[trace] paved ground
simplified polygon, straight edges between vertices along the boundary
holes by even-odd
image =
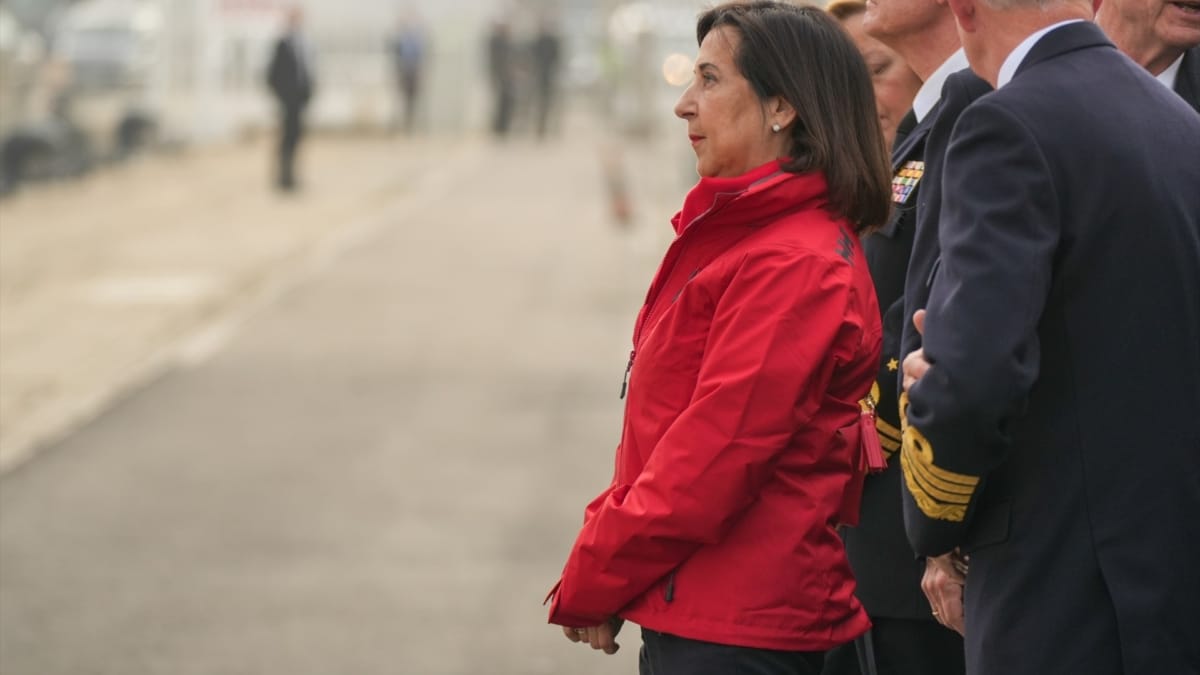
[[[174,350],[181,340],[228,318],[231,308],[267,294],[282,280],[313,264],[313,257],[341,247],[340,240],[387,220],[391,209],[421,195],[423,185],[446,176],[424,174],[425,167],[448,171],[475,148],[469,143],[402,143],[371,139],[317,139],[308,151],[310,190],[299,198],[284,198],[267,189],[268,147],[258,146],[215,149],[172,158],[154,158],[95,175],[82,182],[37,187],[0,204],[0,472],[18,464],[34,449],[102,409],[114,393],[162,371],[177,354]]]
[[[620,417],[619,389],[632,320],[665,239],[665,219],[682,194],[683,167],[677,145],[645,144],[628,152],[640,229],[622,233],[611,224],[593,136],[580,127],[559,144],[459,142],[414,146],[357,141],[316,143],[309,157],[310,191],[299,200],[282,200],[261,191],[265,167],[238,150],[139,166],[85,185],[36,192],[0,206],[4,438],[54,438],[29,461],[13,461],[0,486],[0,671],[6,675],[247,673],[576,674],[634,672],[635,634],[615,658],[569,644],[545,624],[541,598],[556,577],[586,502],[608,480]],[[59,396],[96,402],[103,414],[65,436],[51,422],[35,433],[32,416],[70,420],[71,414],[37,412]],[[133,178],[161,187],[132,199],[110,187]]]

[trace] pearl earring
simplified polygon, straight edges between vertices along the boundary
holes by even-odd
[[[772,125],[772,132],[777,133],[781,131],[781,127],[780,124],[776,123]]]

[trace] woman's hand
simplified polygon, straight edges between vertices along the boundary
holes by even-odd
[[[616,653],[621,647],[614,641],[624,623],[623,619],[615,617],[604,623],[596,626],[584,628],[563,627],[564,637],[573,642],[583,642],[589,644],[594,650],[601,650],[610,655]]]

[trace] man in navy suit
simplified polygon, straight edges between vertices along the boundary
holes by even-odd
[[[1200,115],[1112,45],[1092,22],[1090,0],[949,0],[971,68],[997,89],[964,109],[953,130],[945,160],[939,234],[942,259],[932,274],[922,348],[904,359],[902,461],[906,531],[917,552],[935,557],[956,549],[969,559],[965,596],[967,670],[974,675],[1025,673],[1150,674],[1200,672],[1194,601],[1200,594],[1200,425],[1200,199]]]
[[[1200,113],[1200,11],[1186,9],[1182,3],[1163,0],[1104,0],[1096,15],[1096,22],[1116,46],[1186,100],[1196,111]]]

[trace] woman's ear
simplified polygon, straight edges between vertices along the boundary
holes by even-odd
[[[769,99],[767,110],[768,126],[777,124],[782,128],[787,128],[792,124],[796,117],[796,112],[793,106],[780,96],[774,96]]]

